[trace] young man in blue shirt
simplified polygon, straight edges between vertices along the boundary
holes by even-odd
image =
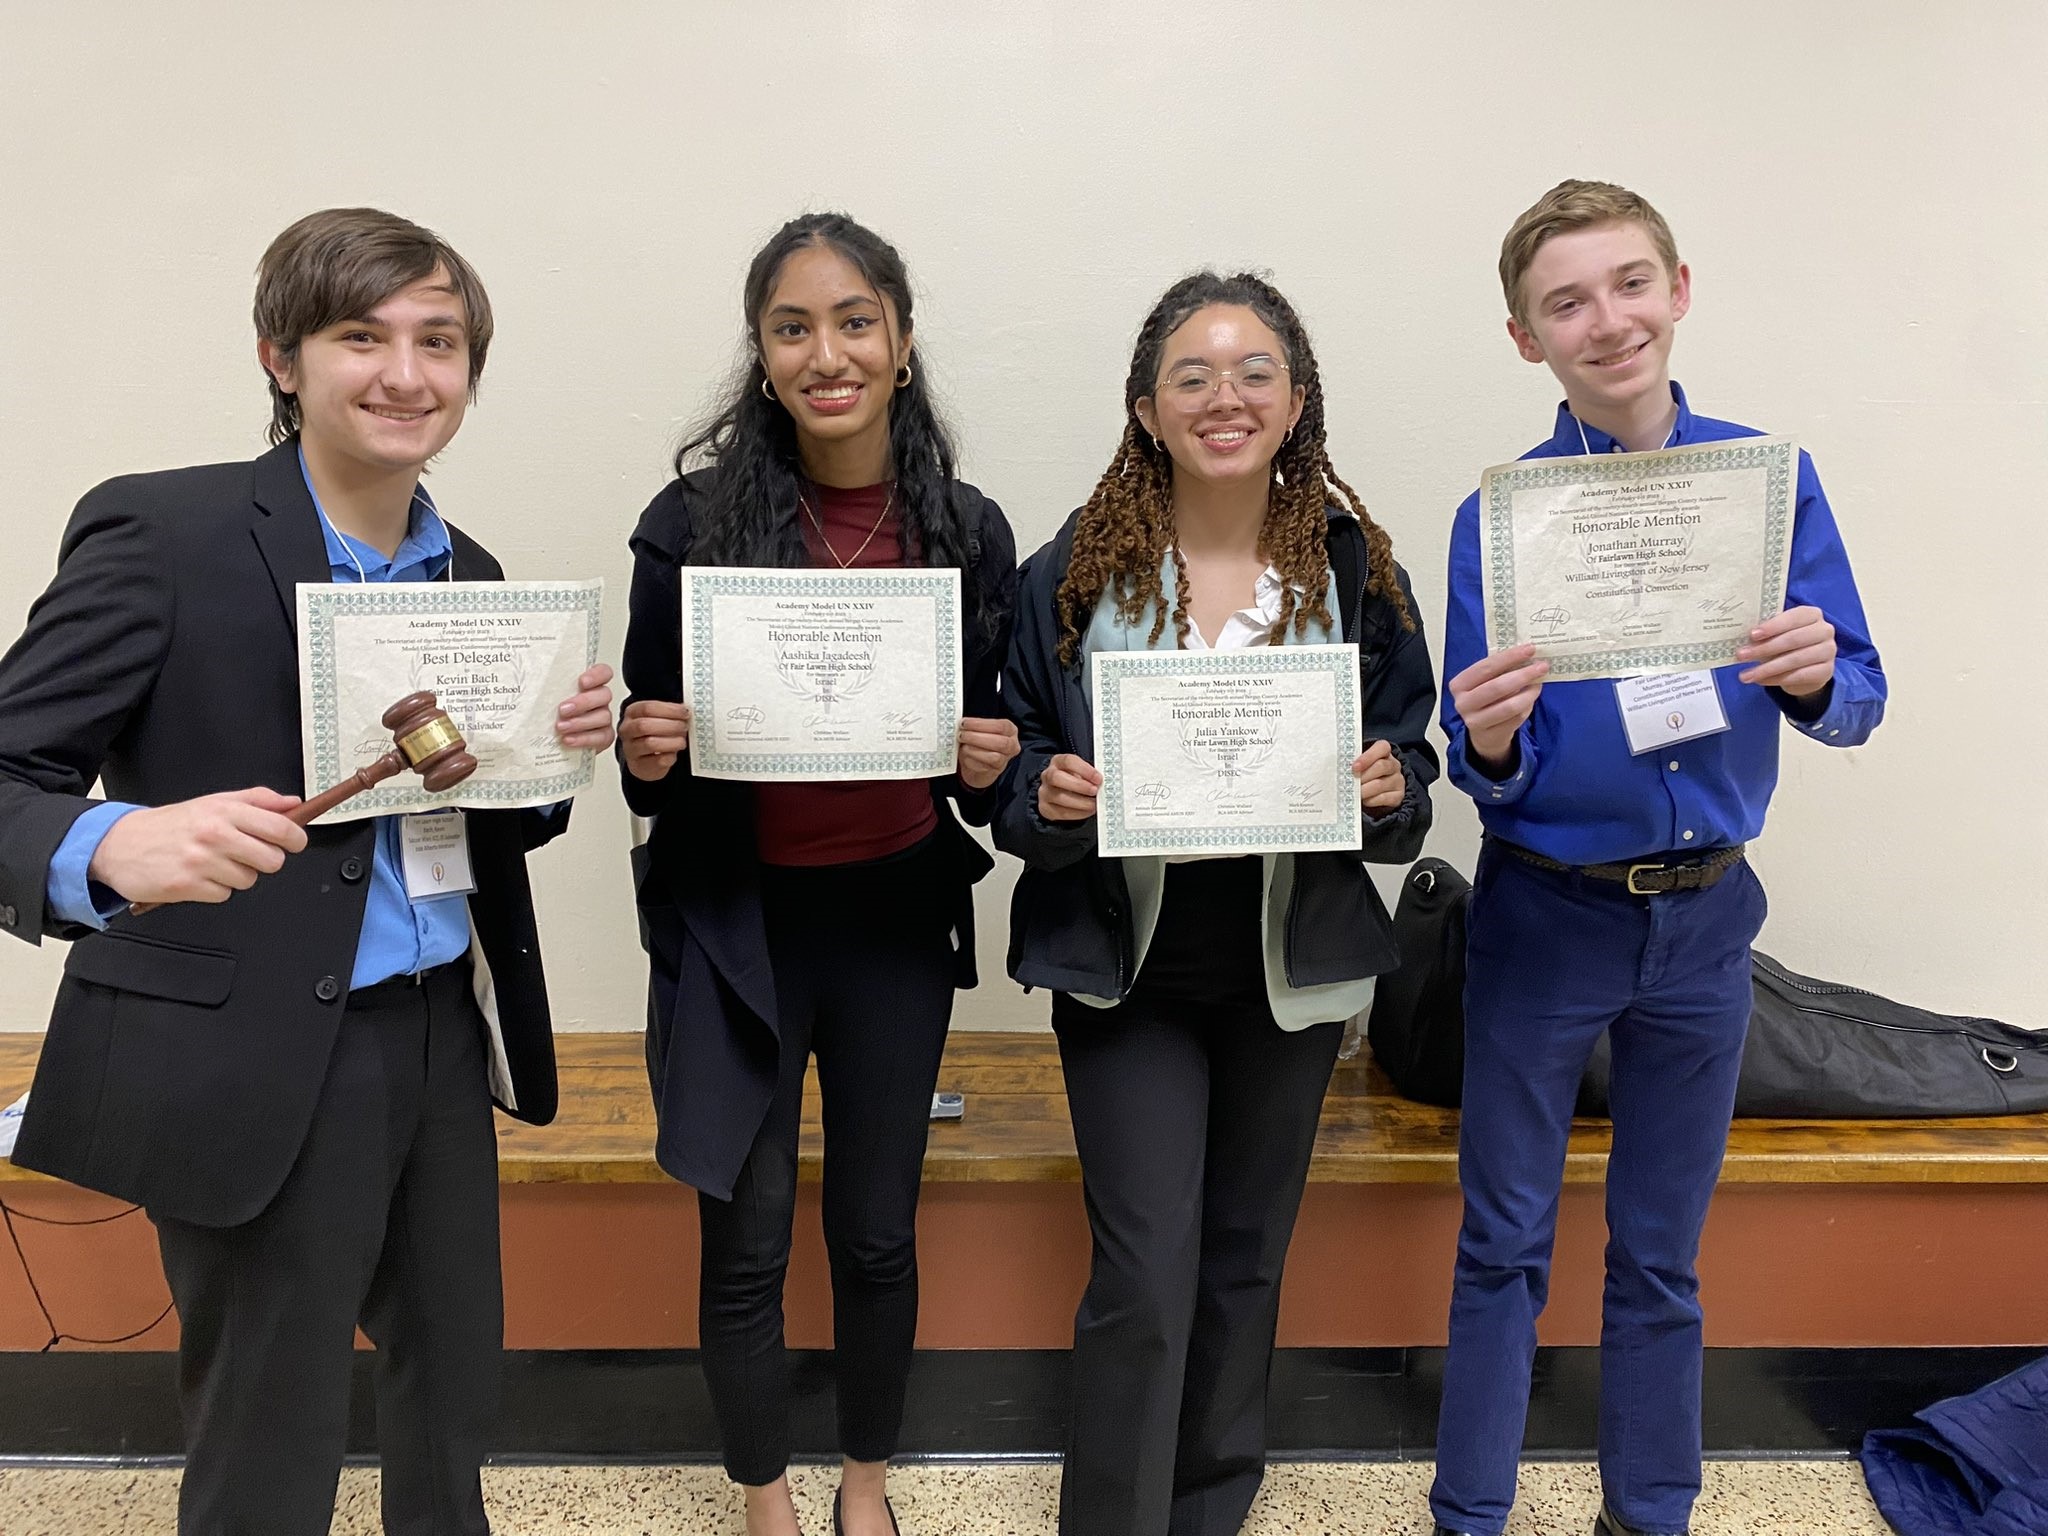
[[[1881,720],[1887,689],[1834,518],[1810,459],[1801,452],[1786,610],[1755,628],[1737,663],[1712,674],[1727,727],[1632,754],[1612,681],[1547,682],[1531,645],[1486,654],[1477,494],[1459,506],[1451,543],[1443,710],[1449,778],[1476,799],[1486,834],[1470,910],[1460,1174],[1466,1207],[1457,1256],[1432,1508],[1441,1533],[1493,1536],[1504,1528],[1513,1498],[1573,1107],[1590,1051],[1606,1031],[1613,1063],[1599,1450],[1604,1497],[1594,1531],[1614,1536],[1684,1533],[1700,1483],[1701,1316],[1695,1267],[1699,1238],[1722,1158],[1751,1006],[1749,947],[1765,917],[1765,897],[1742,847],[1760,833],[1776,775],[1781,723],[1828,746],[1859,745]],[[1642,197],[1610,184],[1568,180],[1544,195],[1508,232],[1499,261],[1512,338],[1523,359],[1548,365],[1566,391],[1553,434],[1525,458],[1647,451],[1758,434],[1750,428],[1695,415],[1668,371],[1674,329],[1690,305],[1690,278],[1664,221]]]
[[[557,1102],[552,1038],[525,854],[565,828],[568,809],[471,811],[460,834],[470,893],[446,894],[408,879],[410,818],[379,817],[301,829],[287,817],[304,790],[301,765],[295,594],[300,583],[500,579],[497,561],[436,511],[420,479],[460,426],[492,338],[490,303],[474,270],[432,231],[373,209],[332,209],[299,220],[274,241],[260,265],[254,318],[272,401],[271,450],[254,460],[118,478],[86,495],[67,528],[55,576],[0,664],[0,930],[72,940],[14,1161],[143,1206],[154,1225],[180,1324],[180,1378],[188,1451],[180,1494],[180,1536],[326,1536],[346,1442],[357,1325],[373,1339],[384,1529],[393,1536],[487,1536],[478,1470],[492,1431],[502,1340],[494,1102],[524,1120],[545,1124]],[[555,734],[566,749],[601,750],[612,742],[608,667],[596,666],[556,710]]]

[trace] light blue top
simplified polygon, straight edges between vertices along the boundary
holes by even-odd
[[[358,989],[395,976],[413,973],[460,958],[469,949],[470,935],[466,896],[450,895],[414,902],[405,893],[399,816],[377,817],[375,851],[351,985]],[[415,489],[406,536],[391,558],[336,529],[327,517],[308,474],[305,481],[318,513],[334,582],[407,582],[439,579],[451,565],[452,547],[448,532],[424,488]],[[137,806],[111,801],[92,808],[76,820],[52,858],[47,878],[48,908],[58,919],[101,929],[128,904],[112,890],[88,879],[89,864],[108,828]]]
[[[1284,961],[1285,915],[1291,900],[1296,856],[1291,853],[1261,854],[1263,868],[1262,943],[1268,1004],[1279,1027],[1292,1030],[1355,1016],[1370,1006],[1376,981],[1373,977],[1297,989],[1287,982]],[[1082,642],[1081,677],[1093,706],[1091,672],[1086,660],[1098,651],[1140,651],[1157,648],[1179,649],[1177,629],[1170,615],[1156,648],[1149,642],[1156,606],[1150,602],[1134,624],[1126,624],[1118,614],[1113,586],[1098,604]],[[1122,858],[1129,896],[1135,957],[1134,978],[1140,973],[1161,910],[1167,859],[1161,855]],[[1331,644],[1338,640],[1327,625],[1311,622],[1308,634],[1297,638],[1291,623],[1282,644]],[[1177,595],[1176,573],[1169,553],[1162,565],[1161,592]],[[1326,596],[1326,610],[1333,615],[1341,611],[1333,573]],[[1115,1000],[1075,993],[1078,1001],[1100,1008],[1116,1007]]]

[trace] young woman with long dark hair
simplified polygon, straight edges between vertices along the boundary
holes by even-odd
[[[991,864],[959,822],[987,823],[996,779],[1017,750],[1015,727],[1001,718],[996,687],[1015,587],[1013,535],[997,505],[957,478],[955,448],[936,411],[915,345],[909,277],[894,247],[842,213],[792,219],[755,256],[744,287],[745,360],[713,418],[678,451],[677,478],[655,497],[636,528],[620,751],[629,806],[655,823],[640,863],[638,899],[651,966],[648,1054],[663,1169],[698,1190],[702,1237],[700,1344],[730,1476],[745,1487],[749,1536],[794,1536],[798,1529],[785,1475],[791,1430],[781,1306],[795,1198],[799,1117],[807,1061],[816,1056],[825,1123],[823,1222],[832,1275],[842,1473],[834,1524],[848,1536],[894,1536],[883,1481],[899,1428],[918,1308],[914,1225],[930,1106],[956,987],[974,985],[972,887]],[[683,564],[768,567],[952,566],[961,570],[965,701],[956,774],[940,780],[753,784],[693,776],[680,671],[679,573]]]
[[[1266,1396],[1281,1273],[1344,1020],[1362,1010],[1399,953],[1364,862],[1412,860],[1428,826],[1436,759],[1425,738],[1436,691],[1412,596],[1386,537],[1329,462],[1322,384],[1304,325],[1286,299],[1259,277],[1202,272],[1173,285],[1142,325],[1126,384],[1123,440],[1089,500],[1024,568],[1004,693],[1023,745],[1001,782],[996,842],[1026,862],[1012,908],[1012,974],[1050,990],[1094,1242],[1091,1276],[1076,1318],[1072,1416],[1061,1493],[1062,1536],[1223,1536],[1238,1531],[1263,1476]],[[1183,860],[1098,856],[1088,657],[1098,650],[1197,649],[1346,641],[1360,645],[1362,739],[1352,768],[1366,819],[1362,850]]]

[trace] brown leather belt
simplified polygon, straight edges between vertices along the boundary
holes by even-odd
[[[1585,865],[1573,865],[1558,861],[1506,840],[1494,838],[1504,850],[1537,867],[1621,883],[1631,895],[1651,895],[1710,889],[1743,859],[1746,845],[1736,844],[1679,860],[1656,860]]]

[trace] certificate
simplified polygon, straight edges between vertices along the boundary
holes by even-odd
[[[392,739],[380,716],[411,691],[432,690],[480,765],[467,781],[439,794],[428,793],[415,773],[401,773],[318,818],[321,824],[452,806],[483,809],[549,805],[588,787],[594,776],[594,752],[562,748],[554,732],[557,707],[577,692],[577,678],[599,658],[603,581],[572,582],[301,583],[296,587],[303,771],[308,795],[326,789],[392,749]]]
[[[1347,645],[1262,647],[1224,651],[1097,652],[1090,658],[1096,765],[1104,777],[1099,793],[1098,848],[1103,855],[1222,855],[1360,848],[1362,807],[1350,766],[1361,750],[1358,647]]]
[[[1789,437],[1749,437],[1651,452],[1520,461],[1486,470],[1480,494],[1482,576],[1489,650],[1533,642],[1557,679],[1614,678],[1679,672],[1730,664],[1754,627],[1783,608],[1797,485],[1798,449]]]
[[[681,573],[682,678],[691,713],[690,769],[705,778],[829,781],[930,778],[955,772],[961,712],[960,579],[955,569],[807,570],[683,566]]]

